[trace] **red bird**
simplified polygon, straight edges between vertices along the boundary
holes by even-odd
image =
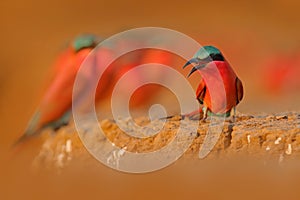
[[[73,85],[78,71],[82,63],[99,42],[99,39],[93,35],[82,35],[75,39],[68,49],[65,50],[58,58],[54,66],[54,75],[45,93],[37,110],[30,121],[28,126],[24,134],[18,141],[17,144],[28,137],[40,132],[44,128],[49,127],[55,130],[68,123],[71,117],[72,105]],[[96,102],[102,101],[103,99],[108,98],[114,86],[113,82],[118,80],[124,73],[137,66],[149,62],[155,62],[170,65],[172,60],[169,54],[159,51],[145,50],[147,51],[140,51],[132,56],[126,57],[122,57],[111,64],[105,72],[99,81],[95,97]],[[108,48],[97,48],[92,58],[86,62],[91,62],[91,68],[84,71],[84,84],[96,77],[93,77],[95,70],[99,70],[102,66],[106,65],[108,60],[113,57],[114,51]],[[138,106],[144,104],[149,100],[149,94],[157,92],[157,88],[153,87],[148,87],[133,99],[133,105]],[[130,83],[138,82],[143,76],[140,74],[136,74],[136,76],[132,78]],[[75,100],[82,101],[83,92],[77,90],[78,94],[75,94]],[[121,41],[122,44],[131,45],[131,41]],[[87,104],[91,102],[80,102],[83,104]],[[82,85],[84,89],[87,85]],[[85,109],[84,105],[80,105]]]
[[[196,53],[194,57],[183,66],[183,68],[193,63],[197,64],[192,68],[192,69],[188,76],[188,77],[193,73],[198,70],[202,77],[202,79],[197,89],[196,93],[196,97],[199,103],[203,105],[203,120],[207,119],[207,115],[226,116],[232,116],[234,121],[235,115],[235,109],[243,97],[243,87],[242,83],[233,70],[229,64],[224,58],[221,52],[216,47],[210,46],[204,46]]]
[[[168,52],[162,50],[152,49],[144,49],[138,51],[134,53],[139,59],[134,63],[130,66],[121,70],[119,76],[121,76],[126,72],[135,67],[139,65],[156,63],[161,64],[168,66],[172,66],[173,62],[173,60],[172,55]],[[145,85],[145,87],[143,87],[134,94],[132,99],[131,104],[134,107],[141,106],[145,105],[147,101],[150,101],[151,97],[159,91],[162,87],[158,85],[150,84],[149,85]],[[151,68],[151,76],[156,78],[152,81],[158,80],[164,78],[164,74],[162,74],[160,69],[158,68]],[[130,77],[132,78],[132,83],[137,83],[142,82],[142,81],[145,77],[149,75],[150,74],[139,74],[139,72],[136,72],[134,76]],[[126,90],[126,86],[124,86],[124,90]]]
[[[278,95],[295,94],[299,91],[300,87],[300,81],[299,77],[300,73],[300,56],[299,52],[295,52],[289,55],[281,54],[275,55],[269,58],[263,65],[262,83],[266,90],[270,93],[274,95]]]
[[[26,130],[22,137],[18,141],[17,143],[21,142],[24,139],[37,133],[42,129],[48,127],[55,129],[59,128],[59,127],[68,123],[71,115],[72,98],[73,86],[77,73],[82,63],[99,41],[95,36],[91,35],[82,35],[74,40],[70,47],[65,50],[58,58],[54,66],[54,71],[53,78],[46,91],[37,110],[30,121]]]

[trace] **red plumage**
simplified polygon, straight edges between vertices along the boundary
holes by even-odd
[[[231,67],[228,62],[224,61],[212,61],[206,65],[203,69],[197,71],[201,73],[202,79],[198,87],[196,92],[196,96],[200,103],[203,103],[204,106],[208,108],[208,110],[212,112],[221,114],[225,113],[229,111],[234,107],[242,100],[243,96],[243,88],[242,84]]]

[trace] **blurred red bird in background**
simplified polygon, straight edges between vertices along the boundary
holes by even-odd
[[[70,120],[72,112],[72,105],[73,85],[78,71],[81,65],[92,51],[96,49],[96,60],[91,64],[97,68],[101,67],[107,60],[113,56],[113,52],[110,48],[95,48],[100,41],[100,39],[93,35],[87,34],[78,37],[70,44],[68,48],[59,55],[54,65],[54,73],[49,85],[45,91],[37,110],[30,121],[27,128],[24,133],[17,142],[18,143],[29,137],[38,133],[45,128],[49,127],[55,130],[68,123]],[[114,84],[121,76],[133,68],[139,65],[149,63],[160,63],[170,66],[172,63],[172,58],[170,53],[159,50],[146,49],[135,52],[134,51],[132,56],[122,56],[111,64],[105,72],[98,83],[98,85],[95,96],[96,103],[108,98],[111,94]],[[157,86],[151,86],[134,96],[132,105],[136,107],[146,103],[150,99],[150,95],[158,91]],[[141,79],[143,75],[137,74],[130,80],[134,83]],[[87,80],[93,78],[93,73],[91,69],[91,73],[85,74]],[[118,45],[131,45],[129,41],[123,41]],[[75,100],[80,97],[81,93],[75,94]]]
[[[298,93],[300,90],[300,78],[299,80],[300,72],[300,52],[293,52],[295,53],[286,55],[282,54],[276,55],[268,58],[268,60],[264,62],[263,67],[263,71],[262,80],[264,87],[270,94],[277,95],[281,95],[289,93]]]

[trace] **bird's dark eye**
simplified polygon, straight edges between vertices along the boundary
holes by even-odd
[[[220,54],[210,54],[211,59],[215,61],[224,61],[224,57]]]

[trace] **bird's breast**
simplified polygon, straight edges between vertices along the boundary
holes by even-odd
[[[202,77],[205,82],[207,90],[206,94],[204,98],[204,103],[212,112],[217,113],[224,113],[233,108],[236,104],[236,84],[235,86],[236,79],[236,75],[232,68],[227,62],[219,61],[215,61],[208,64],[205,68],[201,70]]]

